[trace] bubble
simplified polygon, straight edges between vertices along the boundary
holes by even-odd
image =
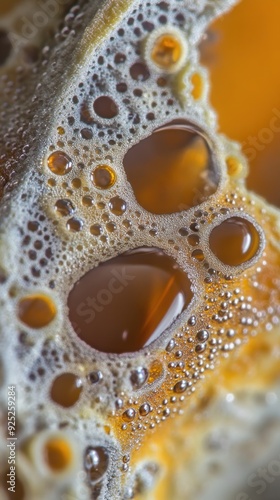
[[[56,151],[50,155],[47,162],[49,169],[55,174],[61,176],[68,174],[72,169],[72,161],[70,157],[65,153],[62,151]]]
[[[119,216],[124,214],[126,210],[127,206],[126,201],[119,197],[120,196],[115,196],[117,197],[112,198],[109,203],[109,207],[112,213],[115,215]]]
[[[56,307],[51,298],[40,294],[33,294],[22,298],[18,304],[17,313],[19,320],[31,328],[38,329],[48,326],[52,322],[55,317],[57,312]]]
[[[84,456],[84,467],[87,474],[88,480],[90,484],[100,481],[107,471],[109,466],[109,456],[108,452],[105,447],[99,446],[96,447],[90,446],[86,449]]]
[[[89,374],[87,378],[91,384],[96,384],[103,380],[103,375],[101,371],[94,371],[90,373]]]
[[[116,174],[115,172],[110,166],[106,165],[100,165],[93,171],[91,175],[91,179],[94,185],[99,189],[105,190],[110,188],[115,184],[116,180]]]
[[[199,341],[204,342],[208,340],[209,336],[209,332],[206,330],[200,330],[197,334],[196,336]]]
[[[103,231],[102,230],[102,226],[98,224],[95,224],[90,227],[90,233],[95,236],[99,236],[101,235]]]
[[[82,230],[83,226],[83,221],[79,219],[75,218],[72,218],[67,221],[66,228],[71,232],[79,232]]]
[[[150,212],[157,214],[169,214],[183,211],[196,206],[216,191],[218,183],[218,177],[214,170],[211,151],[204,137],[189,123],[183,120],[177,120],[157,129],[149,136],[130,148],[124,157],[123,163],[127,177],[133,189],[136,198],[140,205]]]
[[[173,389],[175,393],[181,393],[185,391],[187,389],[188,385],[186,380],[182,380],[178,382],[177,382],[174,387]]]
[[[118,112],[118,108],[116,104],[112,98],[108,96],[101,96],[95,100],[93,105],[95,113],[100,117],[102,118],[111,119],[117,116]]]
[[[198,261],[201,262],[204,260],[204,254],[201,249],[196,249],[198,250],[194,250],[191,255],[192,255],[193,258]]]
[[[72,204],[71,200],[67,199],[59,199],[55,204],[55,209],[58,214],[62,216],[68,216],[75,212],[75,208],[73,204]]]
[[[150,73],[148,68],[144,63],[140,62],[135,62],[130,68],[130,74],[133,79],[140,82],[142,81],[146,81],[150,76]]]
[[[174,260],[166,255],[163,251],[153,248],[139,248],[120,255],[101,264],[87,273],[75,284],[68,297],[69,318],[79,338],[99,351],[117,354],[136,351],[154,341],[177,317],[188,305],[192,297],[189,278],[179,268]]]
[[[135,418],[135,414],[136,414],[134,409],[132,408],[130,408],[124,412],[122,416],[123,420],[127,422],[131,421]]]
[[[226,219],[212,229],[209,239],[209,245],[211,250],[218,259],[223,263],[230,266],[239,266],[249,261],[256,256],[260,248],[260,236],[258,231],[253,223],[246,219],[238,216],[234,216]]]
[[[149,37],[146,48],[146,58],[150,61],[160,70],[167,73],[173,73],[182,68],[187,58],[188,50],[187,44],[182,32],[180,30],[173,27],[165,27],[154,31]]]
[[[52,401],[65,408],[69,408],[77,403],[83,390],[82,381],[78,376],[72,373],[64,373],[59,375],[53,380],[52,385],[50,391],[50,396]]]
[[[141,405],[139,409],[139,413],[141,416],[145,416],[149,414],[151,410],[151,408],[149,404],[147,403],[145,403]]]
[[[142,387],[145,383],[147,380],[148,376],[148,372],[146,368],[140,367],[135,370],[132,371],[130,378],[131,383],[134,389],[138,389]]]

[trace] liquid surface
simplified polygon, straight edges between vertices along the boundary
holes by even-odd
[[[274,0],[241,0],[227,15],[223,16],[212,25],[209,30],[209,40],[202,45],[202,62],[209,67],[211,80],[211,100],[218,113],[221,131],[242,144],[244,153],[250,162],[250,170],[247,185],[276,206],[280,207],[280,198],[278,186],[274,179],[279,177],[280,135],[280,107],[279,88],[280,84],[279,55],[280,34],[278,27],[278,21],[280,14],[280,3]]]
[[[218,259],[225,264],[231,266],[238,266],[252,259],[259,250],[260,238],[255,226],[249,220],[239,217],[232,217],[225,220],[214,228],[211,232],[209,240],[209,244],[211,249]]]
[[[18,316],[20,320],[28,326],[35,329],[42,328],[48,325],[52,322],[56,315],[56,307],[50,298],[42,295],[31,295],[21,299],[18,305]]]
[[[180,123],[169,124],[155,131],[148,137],[132,147],[125,155],[123,163],[128,180],[132,186],[135,195],[140,205],[151,213],[162,214],[178,212],[197,205],[216,190],[215,177],[212,168],[210,150],[204,138],[186,124]]]
[[[149,344],[159,336],[165,329],[169,327],[190,302],[192,295],[188,278],[178,267],[174,261],[159,250],[155,249],[142,248],[119,256],[106,262],[89,272],[75,284],[68,297],[69,317],[78,336],[90,346],[102,352],[115,353],[133,352]]]

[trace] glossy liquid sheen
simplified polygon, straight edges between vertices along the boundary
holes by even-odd
[[[108,353],[121,353],[137,351],[155,340],[165,329],[169,327],[178,316],[190,303],[192,296],[189,279],[178,267],[175,261],[158,249],[144,247],[121,255],[101,264],[83,276],[74,286],[69,295],[68,302],[70,320],[78,336],[90,346],[100,351]]]
[[[260,242],[260,237],[255,227],[249,220],[238,217],[232,217],[227,219],[213,229],[210,235],[209,241],[210,247],[212,251],[220,261],[229,266],[237,266],[245,263],[253,258],[256,254],[259,248]]]
[[[217,186],[217,181],[214,177],[212,169],[211,154],[206,141],[198,132],[190,128],[187,123],[181,120],[169,124],[155,131],[148,137],[132,147],[125,156],[123,162],[127,177],[133,189],[136,198],[143,208],[155,214],[165,214],[179,212],[194,206],[203,201],[204,197],[213,193]]]

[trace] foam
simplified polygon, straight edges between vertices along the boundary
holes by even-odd
[[[55,66],[56,50],[49,63],[34,71],[32,88],[36,87],[33,103],[38,112],[34,118],[31,154],[18,155],[23,174],[11,193],[4,196],[2,203],[0,259],[5,280],[1,285],[1,313],[0,322],[3,371],[6,380],[16,384],[18,396],[18,417],[24,425],[21,437],[22,442],[36,431],[39,421],[41,427],[56,430],[63,424],[77,437],[77,455],[81,463],[85,448],[90,445],[101,446],[108,450],[110,461],[98,498],[133,498],[136,483],[141,484],[144,492],[153,486],[153,477],[157,475],[157,465],[142,463],[135,470],[121,466],[124,454],[140,448],[143,438],[167,419],[165,393],[173,405],[173,415],[183,413],[184,400],[193,394],[197,382],[205,377],[203,373],[213,369],[216,358],[236,349],[241,342],[240,338],[255,330],[260,320],[257,310],[239,309],[240,303],[250,306],[250,295],[243,297],[238,276],[247,268],[229,269],[218,262],[209,250],[208,236],[212,226],[227,217],[242,213],[249,220],[256,223],[261,239],[261,248],[247,271],[247,283],[255,282],[256,265],[265,267],[265,235],[261,227],[261,210],[244,191],[244,178],[247,167],[239,147],[218,134],[216,116],[208,101],[207,72],[200,65],[197,45],[210,21],[236,2],[215,0],[153,2],[136,0],[128,6],[121,21],[117,20],[118,11],[113,15],[109,33],[99,11],[100,33],[97,41],[91,37],[96,21],[88,29],[84,38],[80,36],[78,19],[76,28],[77,46],[72,59],[70,49],[67,55],[67,41],[61,41],[60,57],[66,59]],[[96,352],[78,340],[68,318],[67,300],[70,289],[81,276],[98,264],[121,253],[145,245],[160,248],[175,259],[191,280],[194,298],[188,308],[173,325],[154,342],[140,352],[118,356]],[[219,183],[216,193],[194,208],[180,213],[157,215],[145,211],[137,202],[123,168],[123,157],[130,147],[149,135],[157,128],[177,118],[183,118],[202,131],[209,143]],[[149,38],[154,29],[162,34],[171,24],[188,45],[186,66],[179,65],[163,88],[158,83],[158,73],[149,59]],[[18,299],[34,291],[52,296],[59,313],[53,323],[37,332],[18,322],[16,311]],[[66,412],[51,402],[49,392],[51,381],[57,375],[66,371],[74,372],[84,380],[84,390],[79,402]],[[102,163],[111,166],[116,173],[117,181],[110,189],[101,191],[93,186],[91,176],[93,169]],[[68,176],[57,176],[48,169],[47,158],[55,150],[63,151],[72,159],[73,167]],[[58,199],[69,199],[75,209],[74,216],[83,222],[82,230],[76,233],[67,230],[67,217],[61,217],[54,209]],[[102,95],[109,95],[117,104],[118,114],[113,119],[101,118],[93,112],[93,100]],[[161,364],[157,376],[138,390],[131,385],[131,373],[141,367],[156,374],[156,362]],[[244,166],[242,177],[232,181],[227,174],[226,158],[233,153]],[[145,81],[137,81],[130,77],[130,67],[140,60],[146,63],[151,76]],[[205,259],[201,262],[193,258],[194,248],[182,234],[182,227],[190,234],[198,235]],[[205,87],[202,99],[193,99],[191,77],[195,73],[202,74]],[[127,209],[122,216],[113,215],[107,206],[115,195],[126,201]],[[90,490],[83,486],[84,496],[79,493],[80,479],[74,474],[69,480],[69,491],[73,491],[77,498],[90,498]],[[20,115],[20,125],[33,118],[22,107],[28,92],[23,90],[23,96],[12,112]],[[239,334],[233,340],[225,339],[219,332],[228,319]],[[151,405],[152,392],[157,393],[152,411],[143,418],[138,416],[139,407],[148,401]],[[214,342],[196,343],[196,334],[204,328]],[[103,378],[96,384],[90,384],[87,377],[93,371],[100,371]],[[123,423],[122,415],[132,407],[135,412],[131,422]],[[91,234],[90,228],[94,223],[102,227],[102,235],[98,237]],[[90,207],[83,205],[83,196],[91,196],[94,204]],[[116,229],[111,233],[105,230],[108,223],[115,223]],[[50,99],[44,94],[46,82],[50,82]],[[226,307],[220,307],[226,293],[230,293]],[[125,92],[116,89],[119,83],[127,83]],[[116,54],[124,54],[122,63],[115,62]],[[271,316],[264,310],[263,324]],[[15,127],[15,117],[9,117],[11,127]],[[1,124],[6,107],[2,105]],[[80,179],[81,187],[74,187],[78,184],[73,179]],[[42,494],[46,495],[46,486],[43,482]],[[23,134],[23,150],[27,145]],[[213,314],[206,313],[213,306]]]

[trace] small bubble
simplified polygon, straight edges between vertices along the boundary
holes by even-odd
[[[102,372],[100,371],[94,371],[90,373],[89,373],[87,377],[90,383],[92,384],[96,384],[100,382],[103,378]]]
[[[149,414],[151,410],[151,408],[149,404],[147,403],[145,403],[141,405],[139,409],[139,412],[141,416],[145,416]]]
[[[116,176],[115,172],[110,166],[106,165],[100,165],[93,171],[91,175],[91,179],[94,185],[99,189],[108,189],[112,187],[115,183],[116,181]]]
[[[123,414],[122,416],[123,420],[128,422],[134,419],[135,417],[135,410],[133,408],[129,408],[131,409],[126,410]]]
[[[140,367],[133,371],[132,372],[130,378],[131,383],[134,388],[137,389],[141,388],[145,383],[147,380],[148,376],[148,372],[146,368]]]
[[[138,62],[132,65],[130,69],[130,74],[133,79],[137,81],[145,81],[150,77],[150,73],[148,68],[144,63]]]
[[[123,214],[126,210],[127,206],[126,201],[121,198],[117,196],[113,198],[112,198],[109,203],[109,207],[111,211],[113,214],[118,216],[123,215]]]
[[[55,204],[55,209],[58,214],[62,216],[68,216],[75,212],[75,208],[72,203],[69,199],[59,199]]]
[[[206,342],[209,338],[209,332],[206,330],[200,330],[197,334],[197,336],[196,334],[198,340],[202,342]]]
[[[178,382],[177,382],[174,387],[173,389],[175,393],[180,393],[184,392],[187,388],[187,382],[186,380],[182,380]]]
[[[68,220],[66,226],[69,231],[74,232],[79,232],[82,230],[83,226],[83,221],[79,220],[81,219],[74,218],[72,218]]]
[[[84,456],[84,466],[87,474],[88,480],[90,484],[94,483],[100,480],[104,475],[107,471],[109,464],[109,456],[107,450],[103,447],[100,446],[96,447],[89,446],[86,450]]]
[[[98,224],[95,224],[90,227],[90,233],[95,236],[100,236],[102,233],[102,226]]]
[[[50,155],[47,162],[49,168],[54,174],[62,176],[67,174],[71,171],[72,167],[72,161],[68,155],[62,151],[56,151]]]
[[[118,113],[118,108],[116,104],[113,100],[113,99],[108,96],[100,96],[100,97],[96,99],[93,106],[95,112],[98,116],[103,118],[110,119],[114,118]]]

